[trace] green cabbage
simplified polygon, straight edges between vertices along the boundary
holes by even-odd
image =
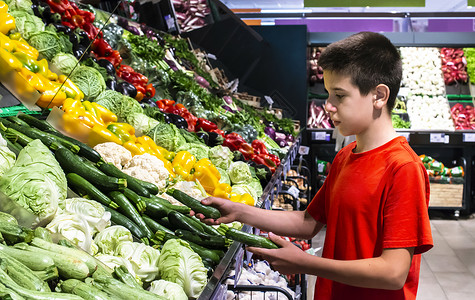
[[[218,145],[209,149],[209,153],[208,153],[210,161],[217,167],[224,169],[228,169],[233,160],[233,154],[231,150],[227,147],[223,147],[222,145]]]
[[[130,261],[135,273],[139,279],[143,282],[150,282],[156,279],[156,277],[158,274],[158,262],[160,255],[160,251],[152,247],[146,245],[142,243],[127,241],[123,241],[118,244],[115,251],[115,256],[122,257]]]
[[[16,10],[9,13],[15,18],[16,30],[21,34],[24,39],[29,39],[32,34],[45,30],[45,26],[41,18],[35,16],[32,12],[30,13],[23,10]],[[10,11],[10,6],[9,9]]]
[[[29,14],[34,15],[33,11],[31,7],[32,5],[32,1],[28,0],[7,0],[3,1],[8,5],[8,11],[11,15],[12,12],[21,11],[23,11]]]
[[[252,178],[252,180],[248,183],[247,184],[250,188],[251,189],[255,192],[257,198],[255,198],[255,200],[263,194],[263,190],[262,186],[260,182],[257,178]]]
[[[16,159],[16,155],[7,147],[7,144],[6,139],[5,141],[1,135],[0,136],[0,177],[3,176],[6,171],[13,167],[14,164]]]
[[[233,185],[236,184],[246,183],[252,180],[252,175],[248,164],[242,161],[237,161],[232,163],[231,163],[228,170],[228,174]]]
[[[100,252],[103,254],[114,255],[115,251],[118,244],[124,241],[128,241],[132,242],[133,240],[132,235],[128,229],[122,226],[118,225],[114,225],[105,229],[100,232],[95,236],[94,240],[98,247]]]
[[[237,184],[232,186],[232,193],[240,194],[241,195],[247,193],[251,195],[254,199],[256,202],[258,199],[258,198],[256,190],[254,190],[252,186],[247,184]]]
[[[41,54],[50,62],[56,54],[62,51],[62,45],[60,40],[57,34],[53,32],[47,31],[40,31],[29,34],[28,42],[32,47],[36,48],[39,52]]]
[[[77,214],[71,214],[64,212],[65,213],[56,214],[54,218],[46,227],[51,233],[59,233],[70,241],[75,245],[79,247],[85,251],[91,254],[92,252],[92,245],[93,241],[91,232],[89,230],[89,226],[86,220],[81,216]]]
[[[91,235],[102,231],[106,228],[110,226],[110,220],[111,214],[105,210],[103,206],[98,202],[94,200],[87,199],[81,198],[69,198],[64,201],[59,203],[59,207],[68,213],[77,215],[87,222]]]
[[[226,183],[230,185],[231,185],[231,182],[226,170],[222,169],[223,168],[216,167],[216,168],[219,172],[221,176],[220,180],[218,181],[221,183]]]
[[[95,69],[91,67],[85,66],[78,66],[70,76],[71,81],[75,83],[79,89],[83,92],[86,100],[90,100],[92,101],[96,98],[106,89],[106,85],[104,80],[100,72]]]
[[[203,158],[208,158],[209,147],[207,145],[200,143],[187,143],[178,148],[176,151],[187,151],[193,155],[198,160],[202,159]]]
[[[150,131],[148,134],[154,141],[158,145],[170,151],[177,152],[175,151],[187,142],[182,135],[177,127],[173,124],[160,123],[152,129]]]
[[[94,100],[101,105],[108,109],[117,115],[120,121],[124,121],[128,123],[129,115],[136,113],[143,113],[143,110],[139,103],[134,99],[112,90],[105,90]]]
[[[42,221],[51,220],[58,208],[58,202],[63,201],[67,195],[67,183],[65,175],[63,171],[51,152],[40,140],[34,140],[21,150],[13,167],[8,170],[0,180],[0,190],[23,207],[38,216],[37,221]]]
[[[149,291],[160,296],[163,296],[170,300],[188,300],[188,298],[183,289],[181,286],[173,282],[167,281],[162,279],[151,282]]]
[[[159,124],[160,123],[156,120],[148,116],[143,113],[137,112],[133,113],[132,113],[127,116],[128,123],[134,127],[135,128],[136,136],[140,136],[145,135],[153,128]]]
[[[52,60],[52,64],[56,66],[63,74],[70,74],[73,70],[76,65],[77,65],[78,61],[74,55],[72,54],[60,52],[54,56]]]
[[[189,298],[197,298],[207,284],[207,271],[199,255],[194,252],[186,241],[175,239],[169,239],[164,245],[158,262],[159,274],[159,278],[165,280],[179,284],[183,289]]]

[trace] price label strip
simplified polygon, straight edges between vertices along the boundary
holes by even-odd
[[[286,191],[290,194],[296,199],[298,200],[299,198],[300,191],[297,187],[293,186],[292,186]]]
[[[475,133],[463,133],[463,142],[475,142]]]
[[[309,151],[310,148],[307,146],[300,146],[298,151],[300,155],[308,155]]]
[[[445,134],[446,133],[431,133],[430,136],[430,143],[445,143],[445,144],[449,143],[449,140],[450,136]]]
[[[327,140],[327,133],[324,131],[315,131],[317,132],[312,132],[312,140],[318,140],[323,141]]]

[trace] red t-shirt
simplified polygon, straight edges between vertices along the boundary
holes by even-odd
[[[433,245],[428,214],[429,188],[428,176],[420,159],[411,148],[404,137],[398,137],[379,147],[362,153],[353,153],[356,141],[339,151],[335,158],[328,176],[323,185],[307,208],[310,215],[318,221],[327,225],[322,257],[340,260],[352,260],[379,257],[385,248],[400,248],[415,247],[412,263],[407,280],[403,288],[398,291],[355,287],[322,278],[317,279],[315,291],[315,299],[363,299],[367,300],[374,299],[415,299],[418,287],[421,253],[430,249]]]

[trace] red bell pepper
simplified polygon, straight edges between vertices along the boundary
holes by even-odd
[[[254,151],[258,154],[268,154],[268,151],[263,141],[257,139],[253,141],[252,142],[251,144],[254,149]]]
[[[46,2],[50,7],[51,12],[54,13],[59,13],[61,14],[65,12],[68,7],[68,5],[62,1],[60,0],[47,0]]]
[[[94,40],[91,46],[91,50],[95,53],[101,57],[107,57],[111,55],[112,55],[114,50],[112,48],[104,39],[100,38]]]
[[[237,150],[243,155],[246,160],[249,160],[255,155],[254,150],[251,145],[245,142],[243,142]]]
[[[145,86],[145,95],[143,95],[147,98],[151,98],[155,96],[156,91],[152,84],[150,83]]]
[[[202,118],[198,118],[195,128],[195,131],[200,131],[201,129],[207,132],[214,130],[218,128],[216,124],[206,119]]]
[[[212,130],[209,132],[214,132],[220,135],[224,138],[225,136],[225,132],[223,130],[219,129],[214,129],[216,130]]]

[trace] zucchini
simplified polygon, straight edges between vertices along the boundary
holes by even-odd
[[[2,264],[2,266],[11,279],[15,281],[19,285],[27,289],[43,292],[51,292],[51,291],[47,283],[39,278],[33,271],[19,261],[3,252],[0,252],[0,257]]]
[[[136,193],[131,189],[127,188],[125,188],[123,193],[127,198],[129,200],[134,203],[139,213],[143,213],[146,209],[147,206],[146,205],[145,201]]]
[[[37,254],[37,253],[49,256],[54,262],[56,266],[61,277],[69,279],[70,278],[78,279],[82,280],[89,276],[90,274],[88,266],[82,261],[70,255],[66,255],[61,253],[58,253],[22,243],[21,245],[19,244],[15,245],[15,247],[20,247],[25,250],[30,252],[32,256]]]
[[[266,238],[261,236],[248,233],[229,227],[224,224],[220,224],[218,231],[223,232],[227,238],[237,241],[249,246],[256,247],[271,249],[277,249],[279,248],[275,243],[270,240]]]
[[[181,229],[175,230],[175,235],[184,240],[189,241],[194,243],[208,248],[217,249],[224,249],[229,246],[229,245],[224,236],[215,236],[199,234],[187,230]]]
[[[109,193],[109,197],[115,202],[119,205],[118,210],[133,221],[136,225],[140,227],[142,231],[146,234],[146,237],[150,239],[153,234],[147,226],[135,208],[130,202],[124,194],[118,191],[113,191]]]
[[[32,256],[30,252],[15,247],[2,245],[0,243],[0,253],[4,253],[14,258],[26,266],[30,269],[34,271],[41,271],[55,266],[53,259],[50,256],[38,253]],[[17,245],[22,245],[21,243]]]
[[[31,115],[22,113],[17,116],[20,119],[26,123],[31,127],[34,127],[42,131],[50,133],[60,133],[59,131],[50,124],[47,121],[38,119]]]
[[[142,289],[142,287],[137,281],[130,273],[125,266],[121,265],[114,268],[114,272],[113,274],[120,280],[124,283],[131,287],[136,288]]]
[[[43,240],[39,238],[35,238],[31,241],[31,245],[49,251],[56,253],[74,257],[74,258],[79,260],[85,263],[88,267],[91,274],[97,269],[97,262],[92,256],[85,252],[81,250],[74,248],[67,247],[52,243]]]
[[[50,267],[40,271],[32,271],[35,275],[43,281],[50,281],[59,278],[59,273],[57,268],[55,267]]]
[[[157,220],[158,223],[166,227],[167,228],[171,229],[173,228],[170,223],[168,219],[168,217],[164,217],[162,218]]]
[[[173,228],[174,229],[184,229],[194,233],[199,234],[203,233],[203,229],[200,227],[195,227],[194,223],[192,223],[182,214],[178,212],[174,211],[170,211],[167,216],[169,221]]]
[[[51,234],[46,228],[42,227],[38,227],[34,229],[34,236],[42,239],[49,242],[53,242],[51,236]]]
[[[185,205],[189,207],[196,213],[202,213],[205,217],[210,218],[217,219],[221,217],[219,210],[213,207],[204,205],[198,200],[177,189],[172,188],[167,190],[167,193],[172,196],[177,200]]]
[[[15,225],[18,225],[16,218],[9,214],[4,212],[0,212],[0,223],[7,223]]]
[[[7,116],[6,119],[11,122],[16,124],[22,126],[30,127],[30,125],[24,121],[15,116]]]
[[[175,205],[171,203],[167,200],[163,198],[153,195],[149,198],[149,199],[155,202],[161,203],[163,205],[171,209],[179,212],[183,214],[189,214],[190,210],[191,209],[187,206],[181,205]]]
[[[166,298],[160,296],[145,290],[142,288],[137,288],[131,287],[124,283],[118,280],[111,277],[101,276],[94,276],[94,280],[92,281],[92,285],[112,295],[114,299],[118,299],[131,300],[129,299],[144,300],[149,299],[166,300]]]
[[[67,173],[75,173],[79,175],[90,182],[94,182],[94,184],[108,190],[120,190],[124,189],[127,185],[126,179],[111,177],[106,175],[100,171],[86,164],[76,155],[67,149],[62,147],[57,149],[55,153],[55,157],[63,169]]]
[[[68,184],[74,191],[80,194],[85,194],[91,199],[95,200],[106,206],[108,206],[114,209],[118,209],[118,205],[114,202],[97,188],[88,181],[79,175],[75,173],[67,173],[66,176]]]
[[[85,158],[86,158],[94,163],[99,162],[102,158],[100,154],[95,150],[86,144],[79,141],[71,137],[65,135],[61,135],[61,133],[56,133],[50,132],[54,135],[60,137],[65,140],[78,146],[79,150],[78,155],[80,155]]]
[[[123,226],[129,230],[132,234],[133,235],[139,239],[144,243],[147,245],[149,244],[147,237],[147,233],[143,231],[140,227],[128,218],[122,214],[115,210],[103,205],[106,211],[110,212],[111,214],[111,220],[114,224]]]
[[[27,145],[30,142],[34,140],[18,131],[13,129],[14,128],[6,128],[5,133],[6,138],[11,141],[15,140],[15,142],[16,142],[23,147]]]
[[[27,299],[44,300],[82,300],[82,298],[76,295],[68,294],[64,293],[46,292],[33,291],[22,287],[16,283],[9,277],[7,273],[0,268],[0,282],[6,287],[12,290],[17,293],[21,296]]]
[[[185,216],[192,225],[193,223],[196,228],[202,228],[203,231],[202,232],[212,235],[216,235],[220,236],[221,235],[214,227],[201,222],[200,220],[193,216]]]
[[[33,239],[34,235],[33,231],[32,230],[22,226],[4,222],[3,222],[1,223],[0,224],[0,232],[5,240],[6,241],[10,244],[13,244],[21,242],[29,242]]]
[[[105,161],[101,161],[97,163],[98,168],[107,175],[119,178],[123,178],[127,180],[127,186],[139,195],[145,197],[150,197],[151,194],[158,194],[158,188],[155,184],[137,179],[123,172],[111,163],[103,162]]]
[[[153,201],[148,198],[142,197],[146,204],[146,208],[144,212],[144,214],[156,220],[160,219],[167,216],[171,209],[167,207],[167,206],[160,203],[156,202]]]
[[[108,294],[93,286],[87,284],[79,280],[75,279],[68,279],[63,281],[59,284],[61,291],[67,293],[77,295],[81,297],[86,300],[113,300]]]
[[[143,215],[142,218],[148,227],[155,233],[160,230],[173,234],[173,231],[172,231],[159,223],[152,219],[146,215]]]

